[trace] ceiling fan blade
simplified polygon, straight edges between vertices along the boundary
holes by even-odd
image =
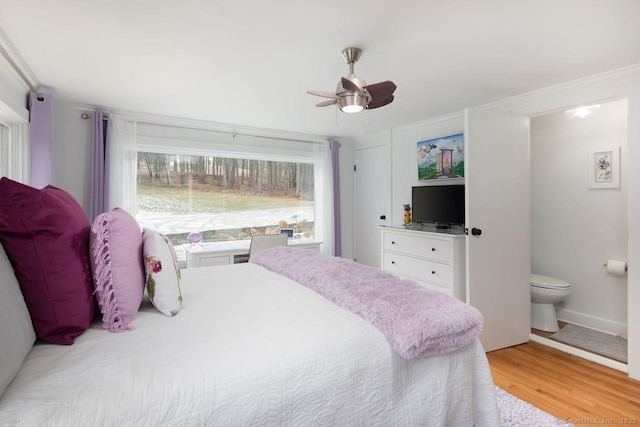
[[[366,96],[366,94],[363,88],[358,85],[354,80],[348,77],[343,77],[342,76],[341,81],[343,88],[349,91],[354,93],[357,92],[361,94],[362,96]]]
[[[381,107],[386,105],[390,103],[394,100],[394,97],[395,96],[391,95],[383,100],[379,100],[375,99],[368,103],[367,105],[367,109],[372,109]]]
[[[316,107],[323,107],[333,105],[337,103],[337,100],[333,99],[335,100],[329,100],[321,102],[317,104],[316,103]]]
[[[392,81],[386,81],[368,85],[364,88],[369,92],[373,101],[376,102],[385,100],[394,93],[397,87]]]
[[[319,91],[307,90],[306,92],[309,94],[322,97],[334,99],[334,100],[339,98],[335,93]]]

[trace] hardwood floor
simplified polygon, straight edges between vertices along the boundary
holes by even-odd
[[[534,342],[524,344],[487,353],[488,358],[495,384],[504,390],[561,419],[566,420],[576,425],[602,424],[615,425],[640,425],[640,381],[629,379],[626,373],[612,369]]]

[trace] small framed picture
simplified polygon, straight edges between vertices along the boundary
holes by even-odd
[[[294,229],[292,228],[282,228],[280,231],[281,234],[285,234],[290,238],[292,238],[294,234]]]
[[[588,162],[589,167],[588,188],[620,188],[620,147],[608,147],[598,150],[593,150],[589,151]]]

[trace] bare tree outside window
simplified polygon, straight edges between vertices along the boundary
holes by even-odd
[[[246,239],[257,233],[277,233],[282,228],[295,228],[295,233],[311,238],[314,234],[314,177],[313,164],[278,161],[148,152],[139,152],[137,164],[137,199],[136,218],[142,227],[153,228],[167,234],[175,245],[186,243],[186,237],[190,232],[197,231],[203,235],[204,242]]]

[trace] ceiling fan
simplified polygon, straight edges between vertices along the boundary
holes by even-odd
[[[353,47],[347,47],[341,52],[345,61],[349,66],[349,75],[341,78],[337,85],[336,93],[307,90],[308,94],[331,99],[316,104],[316,107],[323,107],[333,105],[337,105],[341,111],[348,113],[355,113],[367,109],[379,108],[392,102],[394,98],[393,93],[397,86],[391,81],[385,81],[368,85],[364,80],[357,77],[354,73],[354,63],[357,62],[362,52],[361,48]]]

